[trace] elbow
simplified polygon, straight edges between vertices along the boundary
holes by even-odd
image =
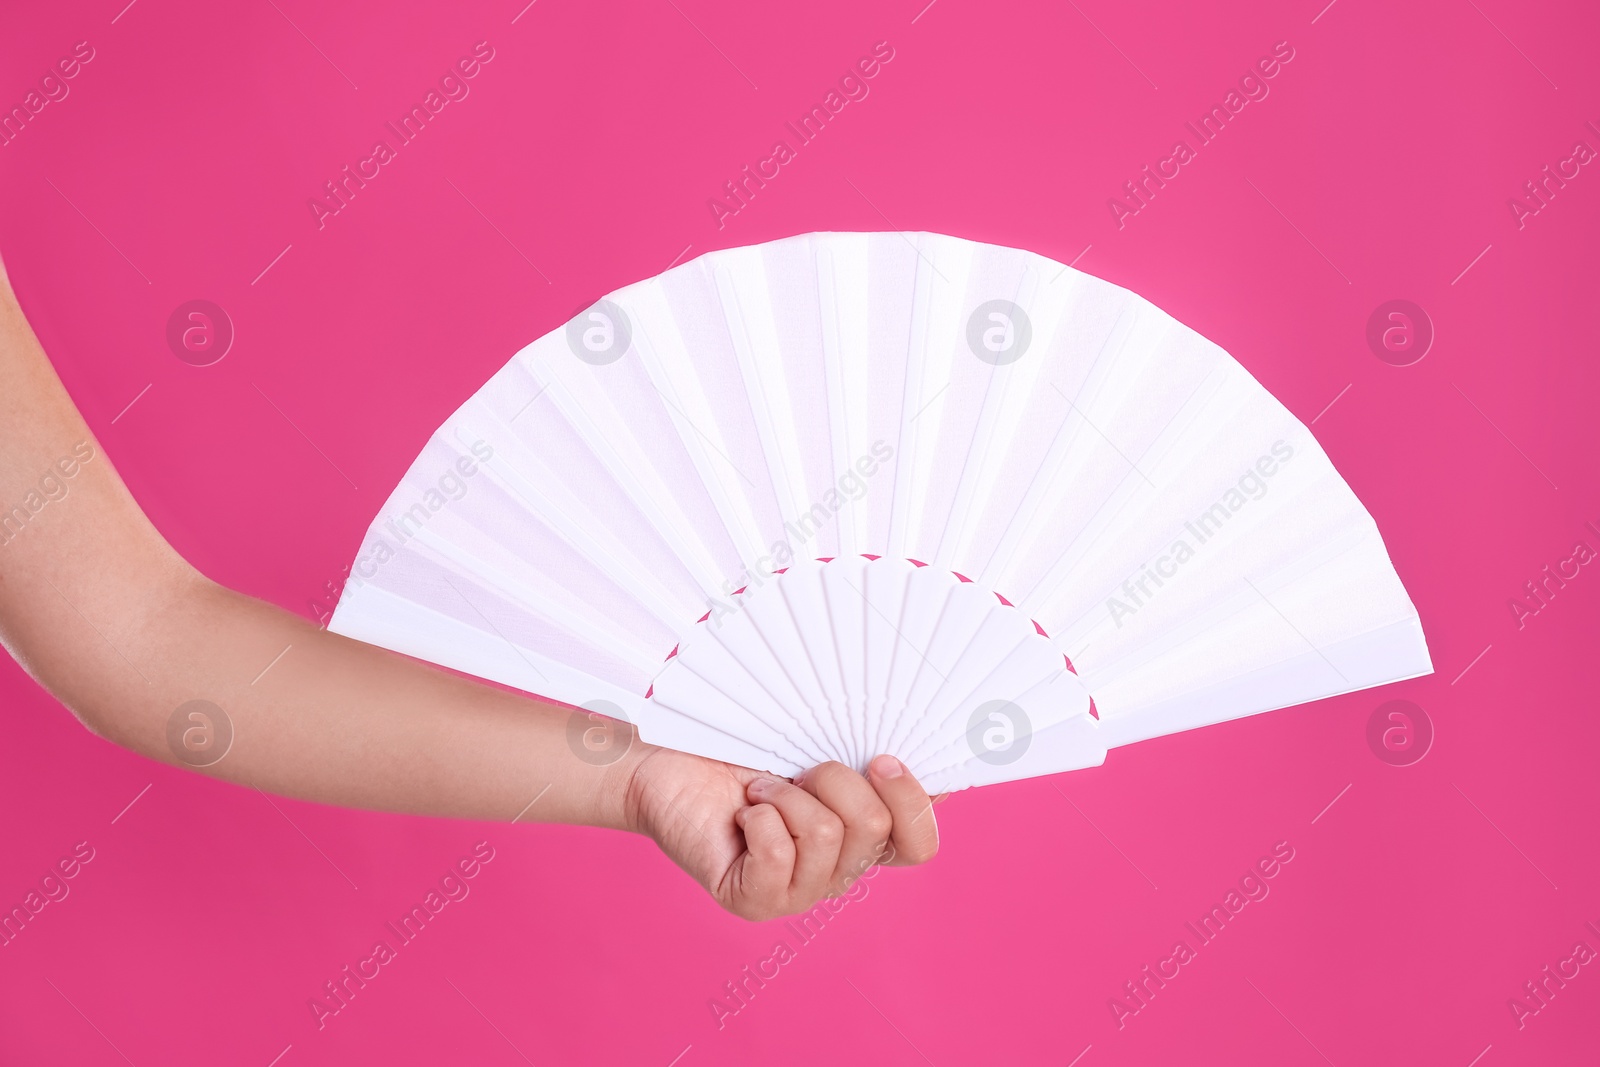
[[[137,743],[138,730],[134,726],[131,713],[134,700],[104,699],[95,691],[97,687],[82,685],[83,679],[60,678],[58,671],[45,674],[30,671],[43,688],[93,736],[122,748],[139,749],[143,747]]]
[[[167,737],[174,708],[182,701],[171,701],[170,694],[186,689],[183,680],[188,674],[174,650],[192,646],[200,634],[214,629],[215,621],[200,618],[210,582],[175,573],[170,580],[139,590],[139,595],[122,598],[130,606],[121,611],[89,611],[101,624],[91,632],[62,641],[71,628],[60,628],[11,649],[21,666],[92,735],[110,743],[165,762],[173,762]]]

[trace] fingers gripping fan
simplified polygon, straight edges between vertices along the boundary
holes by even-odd
[[[1032,253],[925,233],[825,233],[712,253],[614,293],[519,353],[434,433],[368,532],[330,625],[335,631],[563,702],[632,720],[645,740],[785,775],[830,758],[861,768],[878,752],[895,753],[934,791],[1098,765],[1111,747],[1431,672],[1420,623],[1370,516],[1304,426],[1223,351],[1132,293]]]

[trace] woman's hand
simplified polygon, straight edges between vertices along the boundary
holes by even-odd
[[[626,794],[629,827],[652,838],[673,861],[702,884],[724,908],[743,918],[757,921],[806,911],[820,898],[840,895],[874,864],[913,865],[929,861],[938,850],[938,834],[930,797],[894,756],[877,756],[865,778],[841,763],[829,762],[810,769],[794,781],[668,749],[645,746],[633,763]]]

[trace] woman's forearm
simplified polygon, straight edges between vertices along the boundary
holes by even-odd
[[[637,753],[605,765],[580,759],[568,744],[569,712],[473,682],[317,628],[305,620],[197,578],[141,614],[138,632],[121,632],[115,622],[101,624],[102,636],[64,602],[53,607],[56,627],[80,635],[69,649],[52,649],[33,660],[42,680],[95,731],[126,747],[163,761],[193,766],[212,757],[204,748],[191,757],[170,725],[180,707],[203,700],[226,714],[226,726],[178,715],[180,729],[232,731],[231,745],[222,760],[199,770],[275,793],[347,806],[467,818],[570,822],[623,828],[625,779]],[[89,652],[98,641],[110,655]]]

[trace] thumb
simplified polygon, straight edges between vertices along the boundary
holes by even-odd
[[[932,801],[918,781],[897,758],[881,754],[869,764],[869,780],[892,815],[893,825],[890,841],[893,850],[892,857],[884,861],[885,865],[904,866],[920,864],[933,858],[939,847],[939,836]]]

